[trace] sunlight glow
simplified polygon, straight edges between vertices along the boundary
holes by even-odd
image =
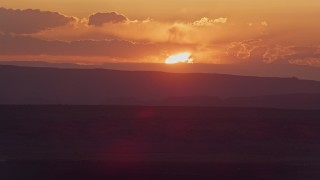
[[[170,56],[166,59],[165,63],[168,64],[184,63],[193,63],[193,59],[191,57],[191,53],[187,52],[183,52],[185,53],[181,53]]]

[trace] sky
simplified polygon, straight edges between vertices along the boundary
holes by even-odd
[[[318,20],[320,16],[320,0],[293,0],[289,1],[277,0],[164,0],[160,1],[140,0],[52,0],[48,1],[40,0],[0,0],[0,60],[5,61],[37,60],[60,63],[64,62],[94,64],[113,62],[156,63],[164,63],[166,59],[172,55],[189,52],[194,63],[223,64],[292,64],[314,66],[320,66],[320,24]]]

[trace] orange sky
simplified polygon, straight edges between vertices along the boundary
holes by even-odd
[[[169,55],[181,52],[190,52],[195,63],[217,63],[221,64],[246,63],[283,63],[315,65],[320,65],[320,38],[318,34],[320,30],[320,25],[317,20],[320,15],[320,0],[294,0],[290,1],[266,0],[166,0],[159,1],[141,0],[134,1],[130,0],[51,0],[50,2],[41,0],[1,0],[0,6],[0,33],[0,60],[39,60],[59,62],[78,62],[89,63],[112,62],[163,62]],[[30,8],[35,10],[25,10]]]
[[[107,0],[53,0],[49,1],[37,0],[1,0],[1,6],[5,7],[25,9],[26,8],[33,8],[54,11],[58,11],[70,15],[85,17],[91,13],[109,11],[118,11],[125,13],[133,18],[139,17],[166,18],[174,19],[177,17],[184,17],[184,18],[202,15],[211,15],[220,14],[229,15],[236,14],[269,13],[300,13],[319,12],[320,1],[316,0],[293,0],[289,1],[269,0],[164,0],[160,1],[140,0]]]

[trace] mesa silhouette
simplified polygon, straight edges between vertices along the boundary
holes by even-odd
[[[9,66],[5,65],[0,66],[0,104],[59,104],[82,105],[152,105],[175,106],[235,106],[258,107],[295,108],[308,109],[320,108],[320,81],[302,80],[295,78],[253,77],[217,74],[191,73],[172,73],[145,71],[124,71],[101,69],[69,69]]]

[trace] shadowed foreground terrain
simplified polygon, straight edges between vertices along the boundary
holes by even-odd
[[[153,107],[133,106],[0,106],[0,167],[1,179],[94,179],[239,179],[320,179],[320,174],[320,112],[315,110],[293,110],[240,108]]]

